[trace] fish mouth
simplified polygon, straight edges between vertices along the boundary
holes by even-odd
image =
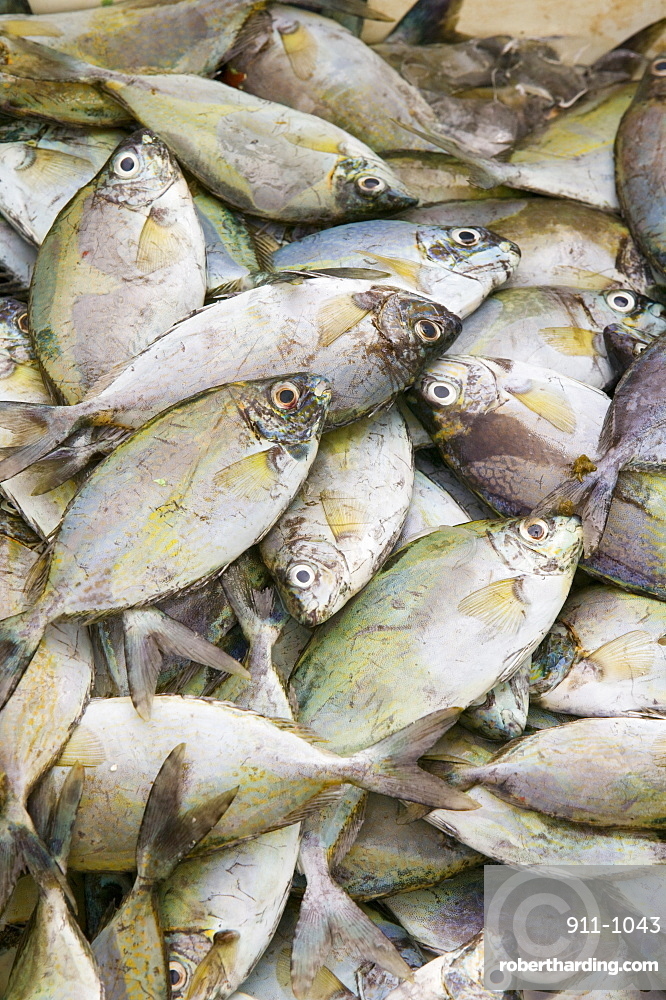
[[[403,191],[400,191],[394,188],[391,188],[384,192],[383,199],[386,207],[398,211],[406,210],[418,206],[419,202],[418,198]]]

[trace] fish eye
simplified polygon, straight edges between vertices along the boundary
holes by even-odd
[[[454,381],[443,378],[441,379],[430,379],[422,387],[425,397],[431,402],[439,406],[449,406],[455,404],[459,398],[460,394],[460,388]]]
[[[549,525],[543,519],[537,518],[529,518],[522,521],[519,526],[519,531],[522,537],[527,541],[535,541],[540,542],[545,540],[550,533]]]
[[[627,290],[623,289],[617,291],[609,292],[606,297],[608,303],[616,312],[627,313],[636,307],[636,298],[634,294]]]
[[[363,175],[357,179],[356,183],[360,191],[364,194],[376,194],[381,193],[386,190],[387,184],[382,178],[370,175]]]
[[[24,311],[17,319],[17,324],[18,328],[21,332],[26,334],[29,332],[28,313]]]
[[[419,338],[426,342],[435,342],[442,336],[442,326],[434,321],[422,319],[416,322],[414,329]]]
[[[169,963],[169,979],[172,991],[181,990],[185,987],[188,977],[188,972],[184,965],[178,960],[172,959]]]
[[[632,354],[636,357],[645,351],[648,345],[642,342],[638,342],[634,345]]]
[[[300,393],[296,385],[291,382],[280,382],[271,389],[271,397],[274,403],[279,409],[287,411],[292,410],[297,406],[300,398]]]
[[[114,172],[119,176],[123,178],[130,178],[134,176],[138,173],[140,166],[140,162],[138,156],[131,152],[127,151],[120,154],[114,159],[113,168]]]
[[[305,563],[297,563],[290,567],[287,574],[287,581],[292,586],[300,589],[304,589],[310,586],[314,581],[316,577],[316,573],[312,567]]]
[[[470,228],[459,228],[452,231],[451,236],[454,241],[460,245],[466,247],[472,247],[479,243],[481,239],[481,234],[478,230]]]
[[[666,76],[666,58],[660,57],[655,59],[651,67],[651,72],[653,75],[661,77]]]

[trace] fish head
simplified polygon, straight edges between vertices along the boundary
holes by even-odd
[[[608,355],[616,364],[621,374],[625,372],[639,355],[649,346],[653,339],[648,335],[626,327],[622,324],[611,324],[603,330],[604,341]]]
[[[229,390],[246,422],[258,436],[292,450],[297,458],[299,446],[307,446],[321,432],[331,399],[331,388],[329,382],[321,376],[301,373],[288,376],[251,382],[235,383],[229,386]]]
[[[437,442],[443,441],[468,431],[478,416],[491,412],[500,405],[501,397],[496,374],[481,358],[462,356],[450,356],[436,360],[423,372],[406,397],[410,406]]]
[[[279,593],[286,608],[292,616],[304,626],[313,627],[325,621],[338,609],[341,599],[351,588],[351,579],[348,565],[342,553],[333,545],[324,539],[296,539],[294,543],[283,547],[280,551],[273,571],[276,577]]]
[[[530,671],[530,693],[534,695],[542,695],[552,690],[566,677],[575,661],[579,658],[581,649],[571,628],[567,623],[558,620],[533,654]]]
[[[149,129],[143,128],[137,130],[120,143],[95,181],[96,196],[115,203],[137,208],[151,204],[165,192],[181,175],[180,169],[165,144]]]
[[[231,982],[239,979],[233,969],[239,936],[236,931],[221,930],[216,932],[195,928],[165,933],[165,939],[168,955],[168,970],[172,1000],[222,1000],[229,995]]]
[[[402,211],[414,207],[418,204],[418,199],[412,196],[391,168],[382,159],[363,156],[343,156],[337,160],[332,173],[331,184],[334,196],[342,217],[351,219],[355,218],[374,217],[380,214]]]
[[[482,287],[482,299],[509,279],[519,265],[521,252],[517,244],[485,228],[473,226],[457,227],[430,226],[420,229],[417,234],[417,242],[425,262],[432,262],[440,268],[476,280]]]
[[[443,353],[458,335],[462,327],[461,320],[443,305],[420,295],[384,286],[375,286],[368,291],[354,296],[354,300],[357,304],[374,312],[373,324],[382,336],[377,349],[385,356],[388,346],[392,355],[391,366],[396,376],[401,376],[400,388],[410,383],[428,360]]]
[[[524,518],[512,518],[504,522],[494,523],[488,528],[487,535],[492,546],[508,567],[520,574],[528,574],[532,576],[549,576],[572,575],[582,553],[583,539],[582,520],[576,515],[532,515]]]
[[[12,374],[19,365],[34,362],[34,356],[29,338],[28,313],[26,304],[11,298],[1,298],[0,303],[0,377],[5,378]]]
[[[647,67],[634,97],[634,105],[648,101],[653,101],[659,103],[666,101],[666,53],[658,53],[651,61]]]

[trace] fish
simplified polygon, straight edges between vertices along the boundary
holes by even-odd
[[[483,929],[484,917],[483,893],[484,879],[484,869],[482,865],[464,871],[429,888],[402,893],[387,897],[383,902],[384,906],[419,944],[438,954],[453,951],[467,943]]]
[[[332,791],[345,782],[410,800],[421,798],[431,805],[454,801],[446,783],[417,767],[415,762],[448,726],[448,714],[434,713],[387,742],[350,757],[342,758],[312,742],[316,737],[294,722],[267,719],[232,704],[191,697],[160,695],[154,699],[151,720],[142,720],[128,698],[93,699],[46,781],[45,790],[58,788],[66,768],[78,760],[87,768],[86,788],[78,814],[70,868],[81,871],[126,871],[132,868],[141,817],[147,796],[163,757],[170,751],[180,735],[187,735],[188,755],[189,779],[182,805],[187,808],[220,791],[239,786],[239,791],[222,821],[200,844],[195,854],[207,854],[236,842],[293,824],[304,815],[322,805],[320,793]],[[140,756],[132,751],[137,744],[143,748]]]
[[[486,763],[478,765],[455,766],[454,784],[464,789],[479,784],[496,796],[522,808],[535,810],[544,815],[595,827],[660,830],[664,823],[663,798],[666,779],[664,768],[664,750],[666,746],[666,723],[663,719],[641,718],[587,718],[576,720],[566,725],[536,732],[517,743],[510,743]],[[554,769],[551,763],[556,758],[562,765]]]
[[[616,216],[564,198],[529,197],[521,199],[489,199],[458,201],[409,210],[401,217],[419,225],[456,226],[463,218],[468,225],[488,227],[504,238],[515,240],[521,249],[521,262],[506,282],[506,287],[553,286],[567,286],[592,290],[602,290],[615,287],[627,288],[648,296],[654,287],[654,280],[626,225]]]
[[[171,996],[168,968],[157,899],[157,885],[168,877],[181,859],[216,825],[234,800],[236,789],[231,789],[183,812],[181,807],[184,791],[186,744],[181,743],[170,752],[157,774],[148,796],[137,841],[137,876],[132,888],[117,911],[92,942],[92,949],[105,987],[104,994],[107,1000],[126,1000],[149,997],[155,1000],[165,1000]]]
[[[255,244],[247,225],[239,214],[231,210],[219,200],[206,192],[198,183],[191,181],[189,185],[206,243],[206,286],[208,294],[212,294],[220,287],[230,282],[248,278],[249,275],[260,270]]]
[[[447,152],[477,169],[477,182],[489,186],[500,184],[519,189],[561,198],[568,198],[605,211],[619,211],[619,205],[615,182],[613,146],[620,120],[634,97],[636,86],[633,82],[622,83],[593,92],[517,143],[504,160],[482,156],[463,145],[451,134],[444,140],[437,132],[418,129],[402,120],[403,127],[438,145]]]
[[[663,189],[664,185],[663,156],[666,145],[666,131],[664,109],[666,102],[666,56],[663,51],[651,59],[630,105],[625,112],[618,127],[615,148],[616,176],[620,207],[634,238],[649,262],[659,283],[666,283],[666,228],[663,221],[664,209]]]
[[[27,811],[28,797],[40,778],[51,766],[68,740],[89,698],[93,672],[92,649],[87,634],[71,623],[48,627],[31,663],[9,702],[0,712],[0,773],[2,777],[0,816],[0,915],[4,909],[29,854],[33,864],[51,870],[51,881],[59,877]],[[3,614],[17,614],[27,609],[28,605],[21,587],[15,584],[25,580],[34,565],[39,553],[16,538],[10,539],[2,535],[3,571],[0,577],[0,594]]]
[[[134,125],[130,114],[109,96],[96,90],[88,84],[32,79],[3,72],[0,76],[0,111],[23,118],[49,121],[60,125],[95,128],[122,128]]]
[[[511,678],[495,685],[488,693],[483,701],[471,705],[461,716],[461,724],[479,733],[490,740],[499,740],[514,739],[522,735],[526,725],[530,701],[529,688],[529,680],[531,657],[527,657],[515,672]]]
[[[54,72],[72,81],[96,83],[113,96],[136,120],[159,135],[175,156],[209,191],[237,209],[261,217],[294,222],[332,222],[403,210],[417,203],[378,154],[344,130],[317,117],[259,98],[214,80],[181,74],[128,75],[83,63],[24,40],[12,39],[11,46],[40,51],[47,68],[53,62]],[[0,37],[0,50],[9,44]],[[264,168],[257,172],[258,158]]]
[[[663,688],[666,624],[666,609],[661,601],[627,593],[615,587],[595,584],[583,588],[568,598],[550,633],[533,655],[530,682],[531,699],[545,709],[588,717],[629,715],[639,713],[658,715],[666,711],[666,692]]]
[[[621,324],[613,323],[604,328],[603,334],[606,351],[609,360],[615,370],[615,377],[611,387],[615,388],[619,380],[636,358],[648,345],[654,339],[650,334],[637,331],[633,329],[628,329]]]
[[[431,441],[431,447],[417,451],[415,457],[415,463],[416,469],[423,472],[431,481],[451,495],[454,499],[468,515],[468,520],[474,520],[493,519],[495,513],[491,507],[469,489],[464,483],[443,461],[437,449]]]
[[[540,505],[562,477],[575,473],[574,461],[585,452],[591,465],[596,459],[598,437],[610,404],[609,398],[601,391],[547,369],[517,361],[450,355],[439,360],[426,369],[406,398],[431,435],[445,461],[494,509],[504,514],[526,513]]]
[[[78,191],[59,214],[38,251],[30,301],[30,330],[39,360],[61,397],[69,404],[79,402],[91,387],[117,365],[124,365],[178,321],[203,306],[206,288],[204,235],[186,181],[165,145],[150,130],[140,129],[122,141],[99,173]]]
[[[247,92],[319,117],[341,127],[379,153],[406,149],[437,150],[432,144],[408,133],[394,124],[393,119],[403,116],[421,128],[437,128],[437,117],[418,89],[402,77],[375,52],[339,23],[315,13],[280,4],[273,4],[248,18],[234,44],[231,65],[233,71],[243,75],[242,88]]]
[[[434,885],[482,862],[482,856],[461,843],[446,836],[421,819],[405,823],[405,806],[393,799],[370,792],[367,799],[363,820],[356,838],[349,850],[335,865],[334,876],[339,885],[355,900],[366,901]]]
[[[36,254],[35,248],[21,237],[4,219],[0,217],[0,295],[4,297],[19,295],[23,298],[27,297],[27,293],[32,275]]]
[[[324,435],[313,466],[299,495],[263,540],[260,547],[262,557],[276,580],[279,593],[286,608],[303,625],[313,627],[327,620],[370,580],[392,549],[405,519],[413,487],[412,449],[403,418],[394,406]]]
[[[519,263],[521,252],[518,245],[488,230],[464,227],[414,226],[399,220],[373,220],[331,228],[285,245],[274,253],[272,261],[276,269],[317,269],[323,267],[378,266],[389,271],[386,283],[400,285],[435,299],[463,319],[475,310],[492,291],[509,280]]]
[[[409,191],[419,199],[420,206],[432,206],[439,205],[443,202],[482,199],[512,198],[516,193],[509,188],[501,185],[490,188],[480,188],[475,184],[473,168],[441,152],[399,151],[385,154],[387,161]]]
[[[201,394],[170,409],[135,433],[94,470],[71,504],[34,577],[33,604],[26,612],[6,619],[0,624],[0,650],[2,654],[2,702],[7,700],[25,670],[47,624],[63,618],[98,618],[109,612],[125,611],[125,645],[130,691],[138,711],[147,716],[161,660],[160,650],[198,657],[212,667],[246,674],[236,661],[186,627],[148,605],[212,576],[256,542],[270,527],[297,492],[313,460],[330,396],[329,383],[317,376],[295,375],[288,381],[273,379],[255,383],[236,383]]]
[[[433,959],[416,972],[413,983],[402,984],[387,995],[387,1000],[445,1000],[452,996],[461,996],[472,997],[476,1000],[492,1000],[497,997],[497,992],[484,988],[484,933],[481,929],[470,941],[438,958]],[[515,998],[516,994],[509,992],[504,992],[500,995],[507,1000]]]
[[[460,319],[440,305],[415,294],[361,280],[315,278],[260,287],[210,305],[172,328],[119,372],[112,374],[79,404],[61,407],[0,404],[0,427],[14,427],[9,442],[16,450],[0,461],[0,482],[51,454],[80,428],[97,427],[101,436],[140,427],[169,406],[204,390],[241,379],[263,378],[293,371],[299,364],[322,373],[331,383],[333,398],[327,416],[328,430],[358,419],[387,402],[414,379],[427,360],[448,347],[460,330]],[[67,469],[70,476],[89,459],[86,452],[78,462],[74,445]]]
[[[455,499],[418,469],[414,473],[414,480],[411,500],[401,532],[394,546],[394,552],[413,539],[430,530],[436,529],[442,525],[453,525],[466,523],[472,519]]]
[[[5,994],[6,1000],[67,1000],[74,994],[90,1000],[105,1000],[105,993],[91,949],[70,908],[70,904],[62,886],[77,808],[83,790],[84,767],[74,766],[63,784],[53,821],[50,847],[55,857],[49,868],[43,870],[38,852],[33,850],[34,842],[29,840],[24,847],[26,862],[39,888],[39,899],[26,937],[14,963]]]
[[[0,300],[0,401],[12,401],[33,402],[49,405],[53,402],[51,394],[46,385],[29,335],[28,310],[25,303],[17,299],[5,298]],[[3,483],[2,492],[14,503],[24,519],[45,540],[60,522],[64,508],[74,494],[73,484],[64,485],[44,496],[33,496],[33,491],[41,480],[39,469],[30,469]]]
[[[612,324],[619,337],[623,332],[632,344],[649,342],[666,330],[666,309],[661,305],[625,287],[602,292],[560,287],[542,287],[501,289],[484,302],[464,324],[463,331],[448,353],[504,358],[542,366],[603,390],[613,386],[617,379],[617,369],[608,356],[606,329]]]
[[[608,517],[614,489],[620,472],[625,469],[664,470],[666,463],[664,449],[663,420],[660,387],[663,383],[666,352],[660,339],[656,339],[640,354],[619,382],[601,428],[596,457],[574,478],[567,477],[542,500],[544,510],[562,506],[581,515],[584,526],[586,556],[593,555],[599,546]]]
[[[113,129],[100,129],[86,130],[41,122],[13,119],[0,125],[0,211],[24,239],[37,246],[41,244],[59,212],[79,189],[88,183],[100,169],[124,136],[124,132]]]

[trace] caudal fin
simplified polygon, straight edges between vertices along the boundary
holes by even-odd
[[[125,656],[128,681],[133,704],[142,718],[149,719],[158,677],[162,663],[162,655],[168,653],[183,657],[212,668],[249,679],[250,675],[239,662],[182,623],[178,622],[156,608],[127,610],[123,615],[125,638]]]
[[[454,810],[468,810],[478,808],[478,804],[462,793],[450,787],[434,775],[421,769],[416,762],[455,722],[461,713],[459,708],[437,711],[415,722],[371,747],[346,759],[350,773],[350,782],[380,794],[420,803],[435,808],[444,808]]]
[[[65,877],[63,870],[41,840],[35,829],[31,818],[22,804],[13,798],[8,798],[0,818],[0,916],[4,909],[15,886],[19,875],[26,866],[37,883],[43,889],[56,886],[63,891],[73,906],[75,905],[71,890]]]
[[[551,513],[577,515],[581,518],[583,527],[584,553],[586,557],[592,555],[599,546],[606,524],[615,486],[617,481],[617,471],[608,472],[600,465],[598,469],[593,467],[581,482],[575,479],[565,481],[540,502],[534,513]]]
[[[0,482],[10,479],[51,453],[76,429],[79,415],[75,406],[53,406],[12,401],[0,401],[0,428],[11,433],[10,441],[6,443],[7,434],[0,434],[3,445],[0,451],[5,453],[0,462]]]
[[[381,931],[333,880],[330,875],[324,851],[314,845],[310,847],[305,837],[301,852],[301,863],[307,879],[307,884],[293,941],[291,967],[292,991],[299,1000],[311,998],[313,985],[333,947],[341,947],[349,957],[363,963],[371,961],[401,979],[410,979],[413,973],[395,947]]]
[[[229,790],[183,813],[181,807],[183,794],[185,743],[181,743],[172,750],[157,774],[147,801],[137,843],[137,867],[139,876],[148,881],[155,883],[168,877],[181,859],[215,826],[234,799],[238,788]]]
[[[4,706],[15,690],[30,662],[41,640],[45,627],[32,608],[26,611],[0,621],[0,709]]]

